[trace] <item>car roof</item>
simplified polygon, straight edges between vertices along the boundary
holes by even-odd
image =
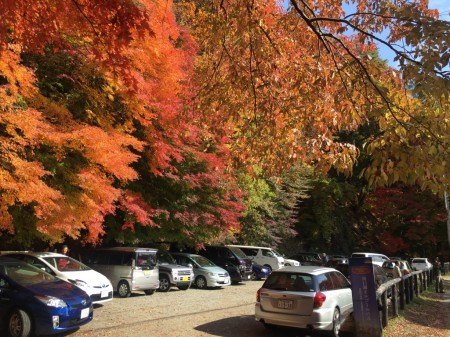
[[[278,272],[276,273],[283,272],[290,273],[295,272],[302,273],[306,273],[310,274],[317,275],[327,272],[333,271],[337,271],[336,269],[327,267],[315,266],[288,266],[290,267],[285,267],[272,272]]]
[[[189,257],[196,256],[201,256],[201,255],[193,253],[177,252],[170,252],[171,255],[176,255]]]
[[[16,252],[9,252],[4,255],[4,256],[13,255],[13,254],[18,255],[23,255],[32,256],[40,258],[51,257],[68,257],[68,256],[63,254],[52,252],[42,252],[22,251],[18,251]]]
[[[242,245],[225,245],[229,247],[247,248],[260,249],[264,249],[273,250],[273,248],[269,247],[256,246]]]
[[[110,247],[108,248],[99,248],[96,250],[101,251],[110,251],[129,252],[155,252],[159,250],[155,248],[135,247]]]

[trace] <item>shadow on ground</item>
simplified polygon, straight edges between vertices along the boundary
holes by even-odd
[[[205,324],[196,327],[195,329],[204,333],[206,333],[212,336],[229,337],[243,336],[250,337],[315,337],[324,336],[324,334],[319,332],[314,332],[310,330],[297,329],[284,327],[275,327],[267,330],[261,323],[255,321],[254,316],[247,315],[245,316],[238,316],[230,317]],[[340,334],[341,337],[355,337],[352,331],[342,331]]]

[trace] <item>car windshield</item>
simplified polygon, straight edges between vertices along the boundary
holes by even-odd
[[[91,270],[91,268],[72,258],[67,256],[59,256],[55,257],[48,257],[42,258],[51,265],[58,270],[62,272],[81,271]]]
[[[158,251],[158,260],[159,264],[177,264],[177,263],[171,255],[167,252],[162,251]]]
[[[414,259],[413,262],[416,263],[426,263],[426,260],[424,259]]]
[[[213,262],[202,256],[198,255],[199,256],[191,256],[190,258],[201,267],[209,267],[216,266]]]
[[[247,258],[247,257],[243,251],[239,248],[235,247],[227,247],[239,258],[243,258],[241,259]]]
[[[275,290],[293,291],[308,292],[314,292],[314,287],[313,276],[309,274],[301,273],[274,272],[273,272],[264,283],[263,288]]]
[[[385,268],[394,268],[394,262],[386,261],[384,261],[382,267]]]
[[[23,263],[8,263],[3,265],[5,267],[4,271],[7,276],[19,284],[25,286],[33,285],[35,284],[52,281],[56,280],[56,278],[40,269],[31,265]]]

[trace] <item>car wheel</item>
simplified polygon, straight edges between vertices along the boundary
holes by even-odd
[[[19,309],[15,309],[9,317],[8,324],[8,332],[11,337],[26,337],[30,336],[31,332],[31,321],[29,315],[24,311]]]
[[[160,275],[160,283],[159,290],[163,292],[168,292],[170,288],[170,280],[168,276],[164,275]]]
[[[131,294],[130,286],[129,285],[127,281],[120,281],[118,285],[118,293],[120,297],[125,298],[130,296]]]
[[[335,337],[339,337],[339,333],[341,325],[341,323],[340,312],[338,308],[335,308],[333,315],[333,325],[331,333],[331,336]]]
[[[143,292],[147,295],[152,295],[156,292],[155,291],[154,289],[148,289]]]
[[[269,271],[270,274],[272,271],[272,267],[271,266],[266,264],[266,265],[263,266],[266,267]]]
[[[207,283],[206,279],[202,276],[198,276],[200,277],[197,277],[195,281],[195,285],[196,285],[198,289],[205,289],[207,287]]]
[[[258,278],[256,272],[253,271],[251,275],[251,280],[258,280]]]
[[[189,284],[185,285],[181,285],[177,287],[181,290],[185,290],[189,289]]]

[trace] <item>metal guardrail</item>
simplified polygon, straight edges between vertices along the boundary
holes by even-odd
[[[392,318],[399,316],[399,307],[402,311],[407,303],[408,304],[413,300],[414,296],[419,296],[424,291],[428,289],[432,284],[434,280],[434,271],[432,268],[425,270],[415,271],[400,278],[393,279],[383,284],[377,289],[376,294],[379,301],[381,300],[381,320],[382,328],[387,327],[389,318],[388,297],[389,288],[391,290],[392,314]]]

